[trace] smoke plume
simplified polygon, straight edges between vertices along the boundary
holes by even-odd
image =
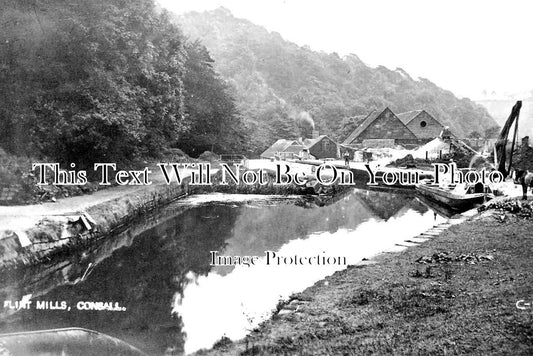
[[[315,129],[315,125],[313,120],[311,116],[308,112],[304,111],[303,111],[299,113],[298,118],[301,122],[306,122],[310,125],[313,130]]]

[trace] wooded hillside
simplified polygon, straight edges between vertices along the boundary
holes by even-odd
[[[354,54],[342,58],[334,53],[316,52],[307,47],[301,47],[285,40],[278,33],[272,33],[246,20],[236,18],[226,9],[221,8],[203,13],[191,12],[176,19],[188,36],[203,41],[215,60],[215,68],[234,88],[238,109],[254,129],[252,143],[257,148],[270,144],[277,138],[297,137],[309,131],[308,119],[310,114],[320,132],[338,139],[344,138],[343,127],[348,122],[342,118],[369,113],[373,109],[382,110],[387,106],[397,113],[420,109],[424,109],[452,128],[459,136],[467,137],[471,131],[483,132],[485,128],[497,125],[484,108],[467,99],[458,99],[453,93],[440,88],[427,79],[413,79],[403,69],[390,70],[384,67],[372,68],[366,65]]]
[[[44,157],[63,163],[75,162],[82,167],[97,162],[113,162],[129,164],[141,158],[156,157],[168,147],[181,147],[190,153],[201,152],[206,149],[220,151],[241,149],[244,128],[225,84],[212,69],[213,61],[205,47],[199,42],[189,41],[171,20],[169,14],[156,6],[152,0],[74,0],[66,2],[57,0],[2,0],[0,18],[0,126],[2,130],[0,144],[7,152]]]

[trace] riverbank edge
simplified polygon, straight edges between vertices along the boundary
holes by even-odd
[[[276,185],[271,182],[265,185],[255,184],[223,184],[221,172],[216,170],[211,176],[212,184],[191,184],[191,176],[184,177],[180,184],[173,183],[169,184],[159,183],[134,192],[126,193],[120,197],[95,204],[85,209],[58,215],[44,215],[36,223],[32,222],[25,228],[16,230],[0,228],[0,269],[5,270],[35,265],[52,260],[56,256],[61,256],[79,248],[83,248],[97,241],[107,237],[124,229],[141,216],[163,207],[174,201],[193,194],[219,193],[236,194],[297,195],[316,194],[316,187],[299,186],[295,184]],[[334,197],[346,191],[346,187],[332,185],[326,189],[318,187]]]
[[[510,349],[515,354],[531,354],[533,350],[533,314],[531,310],[521,310],[516,307],[518,300],[529,302],[533,299],[533,278],[527,271],[533,271],[533,262],[530,257],[533,252],[533,220],[520,218],[512,214],[490,209],[480,213],[473,209],[457,222],[436,231],[425,232],[409,241],[409,248],[399,252],[386,252],[337,272],[279,303],[271,318],[252,330],[243,340],[234,341],[223,336],[210,350],[200,350],[192,354],[197,356],[256,355],[326,355],[393,354],[426,354],[439,355],[462,354],[508,354]]]
[[[0,230],[0,269],[10,269],[34,265],[51,260],[57,255],[67,253],[71,250],[82,247],[118,232],[125,228],[140,216],[165,206],[176,200],[187,196],[198,189],[189,185],[190,177],[185,177],[180,184],[159,184],[147,187],[141,191],[127,193],[120,197],[95,204],[83,210],[71,212],[59,215],[46,215],[41,217],[37,223],[31,223],[24,229],[13,230],[6,228]]]

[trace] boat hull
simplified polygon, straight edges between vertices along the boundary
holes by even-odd
[[[455,211],[462,212],[470,209],[479,204],[481,204],[490,199],[490,195],[483,193],[477,193],[461,195],[450,192],[438,187],[425,185],[416,185],[416,192],[429,199]]]

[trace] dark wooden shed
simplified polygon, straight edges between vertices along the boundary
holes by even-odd
[[[326,135],[322,135],[312,139],[305,139],[303,142],[304,146],[308,149],[311,155],[318,159],[327,158],[337,158],[338,151],[336,142],[335,142]]]
[[[426,143],[435,138],[439,136],[445,126],[441,124],[438,120],[424,110],[416,110],[398,114],[397,116],[408,129],[416,136],[420,143]]]
[[[414,133],[409,130],[402,122],[389,108],[385,108],[382,112],[374,111],[365,116],[357,116],[353,118],[356,127],[354,131],[344,140],[343,145],[363,144],[363,141],[370,142],[377,139],[381,142],[390,142],[396,144],[416,144],[418,140]]]

